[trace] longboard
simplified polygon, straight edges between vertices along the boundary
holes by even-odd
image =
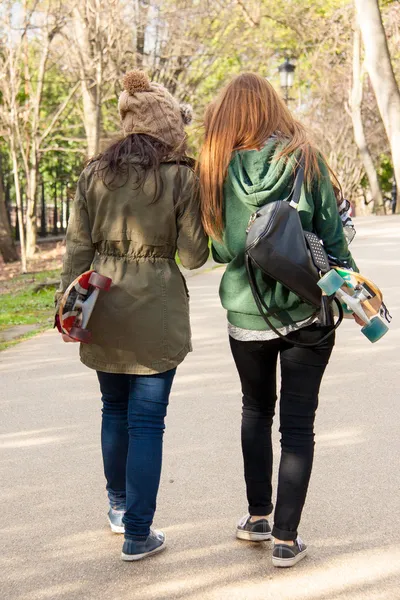
[[[364,325],[361,331],[371,342],[375,342],[382,338],[387,332],[389,328],[387,324],[391,322],[391,317],[383,301],[383,294],[376,284],[359,273],[340,267],[334,267],[319,280],[318,284],[321,289],[327,296],[331,296],[335,295],[341,303],[343,308],[345,317],[352,317],[354,313],[363,321]]]
[[[63,332],[75,340],[84,343],[90,343],[92,336],[91,331],[87,329],[88,322],[90,318],[97,300],[100,290],[109,291],[112,282],[111,278],[106,277],[99,274],[93,270],[89,270],[78,277],[72,282],[65,292],[61,300],[58,313],[60,326]]]

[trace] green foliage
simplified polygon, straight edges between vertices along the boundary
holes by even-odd
[[[379,184],[382,191],[386,196],[390,196],[392,189],[393,180],[394,174],[393,164],[390,156],[386,154],[380,154],[378,161],[377,172]],[[364,175],[361,180],[360,185],[365,191],[368,187],[368,180],[366,175]]]
[[[390,156],[383,154],[380,157],[379,166],[377,170],[379,182],[381,188],[383,193],[390,194],[392,190],[393,179],[394,173],[393,164]]]
[[[54,198],[54,186],[58,186],[58,194],[69,185],[74,187],[84,164],[84,155],[86,143],[84,128],[82,122],[79,103],[72,101],[62,115],[46,142],[46,148],[60,148],[60,150],[44,151],[40,163],[40,173],[45,185],[45,198],[52,203]],[[69,94],[72,84],[62,71],[56,66],[52,66],[48,71],[41,110],[41,119],[44,125],[48,124],[62,102]]]
[[[198,126],[205,107],[231,77],[245,70],[253,70],[268,78],[279,89],[278,67],[287,55],[296,60],[295,84],[290,95],[295,99],[290,106],[296,116],[310,128],[322,150],[329,158],[347,190],[351,192],[359,187],[359,157],[352,138],[351,118],[345,111],[351,77],[353,5],[352,0],[249,0],[245,2],[230,0],[215,3],[181,0],[154,0],[147,25],[143,63],[158,82],[166,84],[178,98],[193,103],[198,122],[189,131],[191,148],[197,152],[201,141],[201,130]],[[41,155],[39,170],[45,186],[45,200],[52,204],[56,185],[58,197],[69,186],[71,196],[84,163],[86,143],[82,114],[82,98],[79,90],[47,139],[45,151]],[[40,114],[41,132],[45,130],[63,100],[67,97],[79,74],[59,36],[48,64]],[[121,73],[117,68],[114,79],[108,78],[104,84],[102,110],[103,139],[105,144],[121,133],[117,103]],[[376,125],[377,117],[369,115],[365,122],[375,164],[380,164],[379,175],[384,191],[388,191],[391,177],[387,160],[387,142]],[[395,72],[400,77],[400,53],[398,41],[399,15],[397,2],[380,0]],[[135,22],[126,19],[126,28],[121,34],[127,41],[126,54],[120,64],[133,66],[137,59],[134,41]],[[30,70],[34,74],[40,52],[39,36],[32,27],[28,56]],[[22,112],[30,103],[30,87],[24,81],[18,94],[18,102]],[[10,171],[7,143],[0,138],[5,177]],[[88,63],[86,77],[93,77],[93,65]],[[24,136],[30,136],[28,122]],[[24,73],[23,55],[20,67]],[[364,103],[369,106],[375,107],[369,100]],[[115,52],[110,47],[105,54]],[[32,89],[36,88],[33,76]]]

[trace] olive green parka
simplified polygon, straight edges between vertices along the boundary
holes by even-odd
[[[60,286],[56,294],[57,303],[73,279],[91,267],[99,273],[112,279],[111,291],[101,292],[88,326],[92,333],[92,343],[80,345],[80,360],[88,367],[104,372],[148,375],[163,372],[176,367],[192,349],[189,316],[189,298],[185,280],[175,260],[177,252],[183,266],[188,269],[200,268],[209,257],[208,241],[201,224],[199,198],[195,175],[189,166],[172,162],[162,163],[157,177],[150,171],[143,185],[138,185],[136,171],[140,173],[141,167],[135,163],[125,184],[120,187],[108,189],[96,173],[96,161],[84,170],[79,180],[66,238],[66,248]],[[160,192],[158,199],[154,200],[156,189]]]

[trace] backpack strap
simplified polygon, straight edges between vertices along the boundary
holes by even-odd
[[[287,199],[292,207],[297,209],[298,204],[301,196],[301,192],[304,180],[305,169],[304,164],[304,160],[305,159],[301,158],[296,174],[294,182],[291,193]]]
[[[266,304],[258,287],[255,274],[252,259],[246,251],[245,256],[245,264],[250,287],[259,312],[263,319],[271,330],[281,339],[285,342],[297,347],[304,348],[318,347],[322,344],[334,333],[341,323],[344,317],[344,314],[342,306],[339,300],[335,296],[333,299],[337,306],[339,313],[339,318],[335,325],[316,343],[304,343],[298,342],[284,335],[274,326],[269,318],[271,315],[270,309]],[[314,314],[316,316],[318,312],[317,310]]]

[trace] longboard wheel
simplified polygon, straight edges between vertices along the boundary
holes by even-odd
[[[338,274],[336,270],[332,269],[327,273],[319,280],[317,284],[326,295],[330,296],[334,295],[337,291],[339,289],[345,284],[345,280]]]
[[[108,277],[99,274],[95,272],[92,272],[89,279],[89,285],[93,285],[92,286],[104,291],[108,291],[110,288],[112,281],[112,279]]]
[[[389,329],[387,325],[378,317],[373,317],[368,325],[364,326],[361,331],[367,338],[371,343],[374,343],[382,338],[386,334]]]
[[[69,332],[69,336],[77,341],[84,343],[89,343],[91,342],[91,338],[92,336],[90,331],[86,329],[78,327],[72,327]]]

